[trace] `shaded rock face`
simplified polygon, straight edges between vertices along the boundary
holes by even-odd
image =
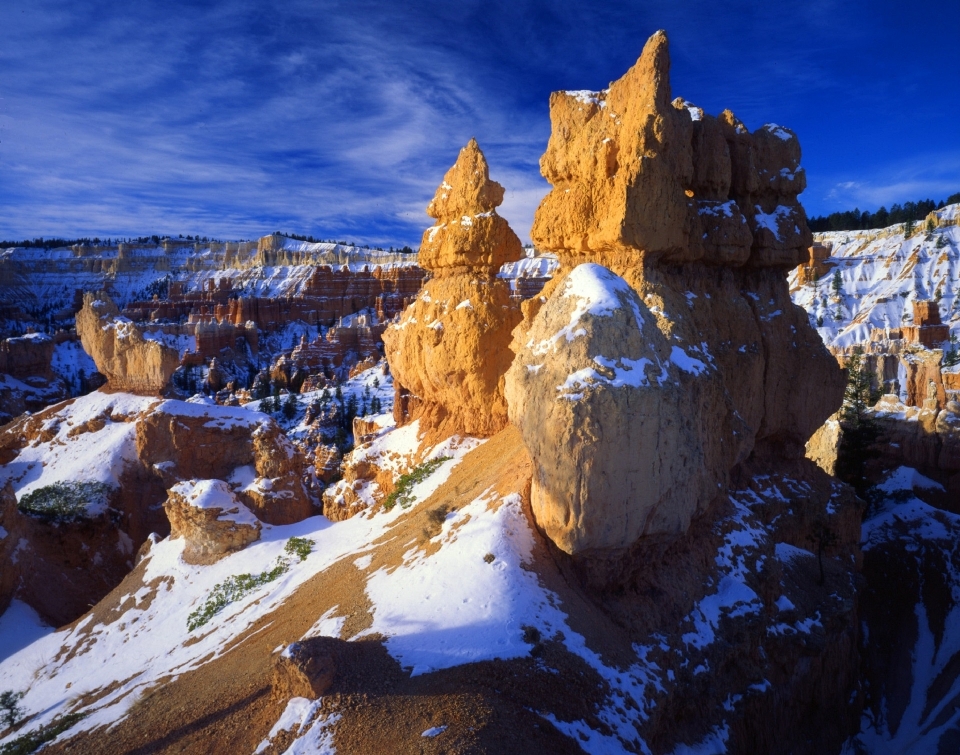
[[[29,333],[22,336],[4,339],[0,343],[0,424],[5,423],[27,411],[37,411],[50,404],[65,398],[68,393],[66,384],[56,376],[52,368],[52,360],[55,348],[54,339],[47,335],[38,333]]]
[[[0,340],[0,373],[8,374],[18,379],[39,378],[45,381],[53,380],[55,376],[51,367],[55,346],[53,339],[47,335],[32,333],[28,335]]]
[[[456,164],[448,172],[427,210],[439,223],[424,234],[419,264],[436,273],[398,320],[384,332],[383,339],[398,398],[395,404],[399,425],[422,417],[421,429],[438,437],[460,434],[487,437],[506,426],[507,415],[502,378],[514,355],[509,350],[512,329],[522,320],[519,307],[511,297],[509,283],[494,276],[502,263],[519,260],[523,253],[519,240],[495,209],[503,199],[503,187],[489,180],[487,162],[473,139],[460,153]]]
[[[133,566],[134,542],[121,527],[121,513],[110,509],[91,519],[69,523],[48,523],[18,511],[16,495],[8,484],[0,493],[0,527],[5,535],[0,540],[0,611],[4,611],[13,597],[27,602],[45,621],[54,626],[62,626],[80,616],[118,584]]]
[[[202,412],[203,407],[176,401],[166,401],[138,421],[136,442],[139,458],[159,474],[167,486],[190,479],[224,479],[233,484],[241,501],[262,521],[278,525],[297,522],[315,513],[308,494],[303,485],[303,459],[273,420],[239,408],[217,407],[216,416],[211,418]]]
[[[182,555],[185,561],[192,564],[209,564],[259,539],[262,525],[239,499],[225,482],[218,480],[190,480],[176,485],[170,489],[164,508],[170,521],[172,538],[182,537],[187,541]]]
[[[178,351],[155,341],[146,340],[138,327],[131,321],[121,316],[116,306],[103,294],[85,293],[83,308],[76,314],[76,325],[84,350],[93,358],[99,372],[106,376],[109,387],[114,390],[144,395],[156,395],[165,389],[180,363]]]
[[[555,93],[551,99],[552,135],[540,167],[554,188],[537,209],[531,236],[538,247],[557,252],[562,268],[538,297],[524,304],[524,321],[514,334],[515,361],[507,375],[506,391],[511,421],[520,428],[535,465],[533,507],[538,523],[561,549],[572,554],[623,549],[643,535],[680,532],[721,493],[737,465],[752,457],[799,459],[810,436],[841,404],[845,377],[800,308],[792,304],[785,277],[812,241],[796,196],[805,187],[798,142],[791,131],[769,124],[750,135],[729,111],[714,120],[686,102],[669,99],[667,37],[660,31],[649,40],[637,65],[604,93]],[[588,314],[587,300],[611,300],[605,315]],[[582,294],[586,277],[592,278],[596,296]]]
[[[960,403],[950,400],[941,411],[931,404],[923,408],[903,405],[894,395],[885,395],[873,408],[871,415],[881,431],[874,446],[876,457],[870,464],[870,478],[879,479],[884,472],[903,466],[911,467],[942,485],[943,491],[934,490],[924,491],[922,497],[929,502],[960,514]]]

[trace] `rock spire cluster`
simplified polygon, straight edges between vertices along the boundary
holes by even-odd
[[[797,137],[788,129],[770,123],[751,133],[727,110],[716,119],[680,99],[670,100],[668,38],[660,31],[649,39],[637,64],[603,92],[555,92],[551,98],[552,133],[540,168],[553,187],[536,212],[531,236],[539,248],[557,252],[563,267],[539,297],[525,304],[525,318],[512,343],[517,355],[505,379],[509,412],[533,459],[532,509],[539,526],[564,551],[577,555],[624,550],[648,534],[685,532],[691,520],[727,489],[736,466],[752,456],[799,459],[810,436],[842,402],[844,375],[789,294],[785,276],[812,240],[797,198],[805,183]]]

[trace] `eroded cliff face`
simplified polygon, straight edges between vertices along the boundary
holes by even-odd
[[[384,331],[385,353],[393,374],[398,397],[395,405],[399,424],[422,418],[421,429],[436,439],[456,434],[489,437],[507,426],[507,410],[503,392],[503,376],[514,356],[509,349],[512,330],[522,319],[507,282],[495,276],[502,264],[522,258],[521,242],[495,209],[503,199],[503,186],[490,180],[486,160],[474,139],[461,150],[455,165],[446,174],[426,212],[438,222],[424,233],[419,263],[434,274],[396,324]]]
[[[139,328],[130,320],[121,316],[115,304],[102,293],[97,295],[87,292],[84,296],[84,307],[76,314],[76,327],[85,351],[93,358],[99,372],[106,376],[109,387],[114,390],[143,395],[157,395],[165,389],[180,363],[179,353],[174,349],[159,342],[145,339]]]
[[[805,184],[796,135],[771,123],[750,133],[728,110],[716,119],[679,99],[671,101],[667,36],[660,31],[648,41],[637,64],[603,93],[559,92],[551,96],[552,135],[540,167],[554,188],[537,209],[531,236],[539,248],[557,251],[562,268],[540,296],[524,306],[525,320],[515,333],[516,359],[506,377],[510,420],[519,427],[536,466],[531,502],[537,522],[560,548],[573,555],[628,547],[644,534],[681,532],[727,485],[734,468],[752,455],[781,459],[799,459],[810,436],[841,404],[844,376],[799,307],[792,305],[785,278],[811,240],[797,196]]]

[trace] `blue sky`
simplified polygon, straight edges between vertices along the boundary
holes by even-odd
[[[810,214],[926,198],[942,199],[960,189],[960,57],[957,53],[960,1],[944,2],[600,2],[509,0],[502,2],[297,2],[148,2],[3,0],[0,9],[0,237],[173,234],[252,239],[277,229],[360,243],[415,246],[429,221],[423,210],[460,147],[474,135],[487,155],[493,177],[508,189],[501,212],[526,240],[536,205],[547,189],[537,165],[549,134],[548,97],[554,89],[601,89],[633,65],[648,35],[663,27],[671,39],[673,92],[715,114],[729,106],[751,130],[771,120],[799,133],[810,186],[801,198]]]

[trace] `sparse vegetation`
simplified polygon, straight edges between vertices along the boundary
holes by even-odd
[[[880,427],[867,411],[879,398],[879,392],[873,387],[877,377],[865,362],[862,347],[856,347],[847,365],[848,381],[840,414],[841,431],[836,466],[836,476],[854,487],[861,496],[865,496],[870,485],[865,476],[867,462],[879,455],[873,446],[880,433]]]
[[[441,456],[421,464],[398,479],[395,490],[384,500],[383,507],[388,511],[398,504],[404,509],[413,503],[412,487],[427,478],[446,461],[453,457]]]
[[[43,745],[55,739],[87,715],[83,713],[71,713],[57,719],[48,725],[22,735],[0,747],[0,755],[28,755],[34,752]]]
[[[69,481],[55,483],[35,490],[21,497],[18,503],[19,511],[49,523],[67,523],[80,521],[86,518],[88,507],[98,503],[105,503],[112,490],[110,486],[101,482],[90,482]]]
[[[284,549],[287,554],[298,556],[301,562],[305,560],[312,552],[315,541],[311,539],[298,537],[291,537],[287,542]]]
[[[21,692],[16,692],[8,690],[0,693],[0,721],[3,721],[6,727],[11,727],[16,726],[23,717],[25,713],[19,703],[25,693]]]
[[[290,570],[290,561],[282,556],[278,556],[275,565],[270,569],[255,575],[247,573],[232,576],[215,586],[206,600],[201,606],[189,614],[187,621],[188,631],[192,631],[204,625],[230,604],[243,598],[258,588],[276,580]],[[284,548],[285,553],[298,556],[301,562],[309,556],[315,543],[310,539],[295,537],[288,540]]]

